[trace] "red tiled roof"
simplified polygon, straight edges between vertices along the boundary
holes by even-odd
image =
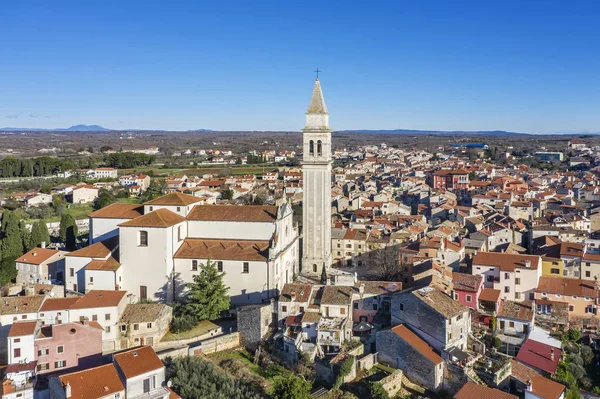
[[[70,399],[92,399],[103,398],[109,395],[124,391],[125,389],[121,381],[113,364],[109,364],[101,366],[58,376],[63,386],[69,384],[71,388],[71,395]]]
[[[93,308],[117,306],[128,291],[97,290],[92,290],[78,300],[78,301],[71,305],[70,309],[78,309]]]
[[[159,228],[170,227],[183,222],[187,219],[184,217],[165,208],[161,208],[154,211],[117,225],[124,227],[157,227]]]
[[[519,361],[536,369],[544,371],[553,374],[555,373],[561,356],[561,350],[539,342],[527,339],[520,349],[516,358]]]
[[[436,365],[443,362],[442,358],[423,340],[415,334],[404,325],[400,324],[392,329],[395,333],[411,346],[419,352],[425,357]]]
[[[88,214],[89,217],[96,218],[124,219],[132,219],[142,215],[143,213],[143,206],[136,204],[112,204],[110,205]]]
[[[152,347],[148,346],[136,348],[114,355],[114,360],[121,370],[127,379],[152,371],[163,368],[164,366],[162,362],[158,357]]]
[[[11,326],[8,335],[10,337],[16,337],[28,335],[32,335],[35,331],[37,325],[37,321],[28,321],[26,322],[14,322]]]
[[[188,220],[207,221],[224,221],[247,222],[272,222],[276,220],[278,210],[277,206],[247,205],[238,206],[232,205],[201,205],[193,208],[187,216]]]
[[[501,293],[500,290],[487,288],[484,288],[479,296],[479,300],[482,301],[492,302],[496,303],[497,302],[499,298]]]
[[[35,265],[39,265],[51,258],[53,256],[59,253],[58,250],[42,248],[34,248],[25,254],[16,259],[16,263],[23,263]]]
[[[541,257],[534,255],[510,254],[506,253],[486,252],[478,252],[473,259],[473,265],[492,266],[499,267],[500,270],[505,271],[513,271],[518,268],[527,269],[526,261],[530,261],[530,268],[534,270],[538,268],[538,264]]]
[[[483,399],[481,398],[490,399],[518,399],[518,397],[514,395],[509,394],[501,390],[492,388],[482,385],[477,384],[472,382],[468,382],[454,395],[454,399]]]

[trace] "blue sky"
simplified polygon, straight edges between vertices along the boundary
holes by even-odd
[[[600,132],[600,1],[394,1],[390,2],[308,1],[80,1],[54,1],[4,1],[0,6],[0,126],[37,127],[66,127],[78,123],[97,124],[116,129],[132,128],[182,130],[205,128],[220,130],[301,130],[317,66],[322,70],[321,79],[333,129],[366,129],[507,130],[529,132]]]

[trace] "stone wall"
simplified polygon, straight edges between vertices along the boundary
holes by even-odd
[[[238,308],[237,315],[237,329],[240,333],[240,344],[252,351],[256,350],[259,344],[268,334],[273,323],[273,307],[271,303],[270,304],[245,306]]]
[[[238,348],[240,345],[240,335],[238,332],[234,332],[234,333],[223,335],[210,339],[200,342],[199,345],[189,348],[189,355],[209,354],[230,349]]]
[[[364,356],[359,359],[357,359],[357,369],[362,370],[370,370],[378,361],[378,353],[372,353]]]
[[[389,376],[383,378],[380,382],[383,387],[391,398],[395,396],[400,390],[402,386],[402,381],[403,374],[402,370],[397,370]]]

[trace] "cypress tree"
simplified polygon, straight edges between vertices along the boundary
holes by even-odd
[[[33,248],[31,245],[31,234],[24,221],[19,222],[19,232],[20,234],[23,251],[23,253],[25,253],[29,251],[29,250]]]
[[[2,225],[2,238],[0,247],[2,252],[3,258],[16,258],[20,256],[24,253],[22,240],[19,226],[19,222],[15,214],[7,210],[4,211]]]
[[[322,284],[326,284],[327,282],[327,274],[326,270],[325,265],[323,265],[321,275],[321,282]]]
[[[67,239],[67,231],[69,227],[74,227],[73,231],[75,236],[77,235],[77,228],[75,220],[72,215],[68,214],[69,213],[64,213],[61,217],[59,229],[59,234],[62,241],[65,242]]]
[[[50,236],[46,225],[44,221],[40,220],[34,223],[32,227],[31,236],[31,242],[30,246],[33,248],[41,246],[42,242],[45,242],[46,244],[50,244]]]

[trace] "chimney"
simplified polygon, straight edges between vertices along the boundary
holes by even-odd
[[[34,251],[32,254],[34,257],[37,256],[37,252]]]
[[[362,300],[363,297],[365,288],[365,284],[361,282],[361,284],[359,286],[359,293]]]
[[[550,351],[550,360],[553,361],[554,361],[555,356],[554,355],[554,348],[551,348]]]
[[[42,241],[40,245],[41,248],[44,249],[46,248],[46,242],[44,241]]]
[[[526,390],[529,392],[533,391],[532,390],[532,382],[533,381],[529,380],[527,382]]]
[[[291,296],[291,300],[294,301],[296,300],[296,295],[295,291],[292,291]]]
[[[70,398],[72,394],[71,391],[71,386],[69,382],[68,381],[64,387],[65,391],[65,396],[66,398]]]
[[[531,268],[531,261],[529,260],[524,260],[523,262],[525,267],[527,268]]]

